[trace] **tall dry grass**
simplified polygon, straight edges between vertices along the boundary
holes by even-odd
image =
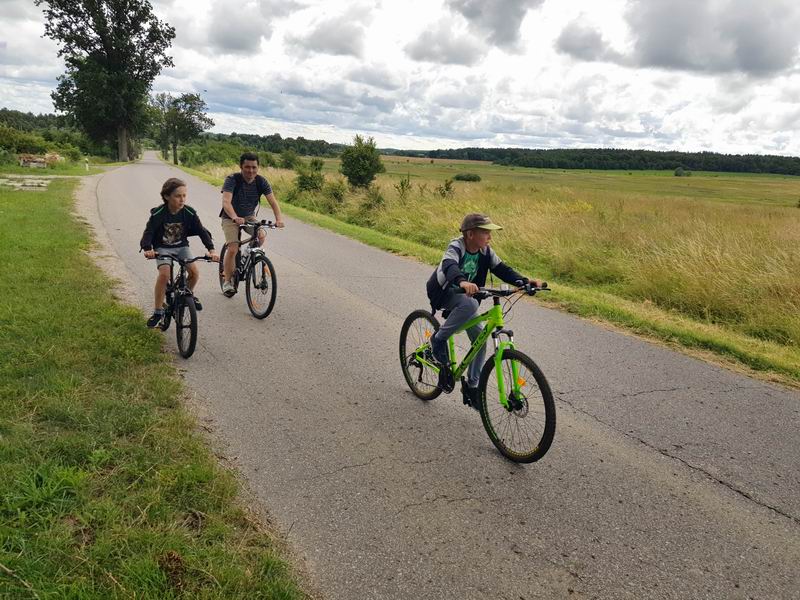
[[[721,324],[743,334],[796,347],[800,346],[800,210],[796,205],[800,187],[794,178],[708,174],[696,174],[691,178],[673,178],[661,173],[633,174],[515,169],[465,161],[437,161],[393,159],[374,184],[384,201],[376,203],[374,195],[351,190],[342,204],[329,203],[319,194],[296,194],[292,191],[294,172],[270,168],[267,175],[278,193],[307,208],[332,214],[343,220],[444,250],[449,239],[458,235],[458,225],[465,212],[486,212],[505,229],[494,236],[493,246],[506,262],[529,274],[564,283],[601,290],[629,300],[649,303],[707,323]],[[435,189],[459,170],[482,174],[480,183],[454,183],[454,195],[442,197]],[[402,198],[395,187],[403,175],[411,178],[411,189]],[[341,179],[332,168],[326,168],[326,180]]]

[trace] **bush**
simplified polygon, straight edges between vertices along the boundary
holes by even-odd
[[[7,165],[16,164],[17,160],[17,157],[15,153],[5,148],[0,147],[0,165]]]
[[[310,160],[308,164],[309,168],[314,171],[318,171],[321,172],[324,166],[324,160],[315,157]]]
[[[333,203],[337,205],[342,205],[344,202],[347,189],[346,184],[340,180],[327,182],[323,185],[322,195]]]
[[[298,169],[297,173],[298,173],[295,183],[298,190],[303,191],[321,191],[325,182],[324,176],[321,171],[310,169],[312,168],[306,166]]]
[[[381,160],[373,138],[364,139],[359,135],[355,135],[353,146],[348,146],[342,153],[340,171],[347,179],[351,186],[367,188],[375,178],[376,174],[385,172],[385,167]]]
[[[398,193],[399,198],[403,202],[405,202],[411,189],[410,174],[407,174],[406,176],[400,179],[399,183],[394,186]]]
[[[281,152],[280,157],[279,164],[281,168],[288,169],[295,169],[301,161],[299,156],[294,150],[288,149]]]
[[[458,181],[477,182],[481,181],[481,177],[477,174],[471,173],[457,173],[453,179]]]
[[[183,146],[180,153],[180,160],[182,164],[191,167],[209,163],[238,165],[240,156],[246,149],[236,144],[223,142],[209,141],[208,142],[192,144]]]
[[[680,177],[686,177],[691,176],[691,171],[681,166],[680,166],[675,169],[674,174],[675,176]]]
[[[453,186],[453,181],[450,179],[446,179],[443,184],[435,188],[436,193],[443,198],[451,198],[455,193],[455,189]]]

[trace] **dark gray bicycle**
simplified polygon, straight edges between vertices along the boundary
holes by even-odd
[[[239,225],[239,248],[235,260],[235,267],[231,282],[236,293],[240,282],[244,281],[247,305],[254,317],[264,319],[270,314],[276,301],[277,285],[277,279],[274,267],[259,244],[258,239],[258,229],[274,229],[278,227],[270,221],[262,220],[256,223]],[[227,242],[220,251],[219,270],[219,283],[222,290],[224,282],[223,264],[225,255],[228,250]],[[241,231],[252,228],[252,236],[241,241]]]
[[[187,281],[187,265],[198,260],[213,262],[208,256],[198,256],[185,260],[167,255],[157,255],[153,258],[170,259],[170,277],[165,290],[165,313],[159,326],[164,332],[168,329],[173,319],[175,321],[177,342],[180,355],[184,358],[189,358],[193,353],[196,347],[198,328],[197,310],[195,304],[195,299]],[[176,276],[174,270],[174,262],[178,262],[180,268]]]

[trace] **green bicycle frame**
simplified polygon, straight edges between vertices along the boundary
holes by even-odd
[[[493,295],[493,306],[487,311],[475,317],[467,322],[455,332],[448,340],[448,349],[451,362],[455,362],[455,348],[454,335],[465,331],[481,323],[485,323],[483,329],[473,342],[463,360],[453,371],[454,379],[458,380],[472,363],[480,349],[485,345],[490,336],[494,335],[496,350],[494,356],[495,369],[497,373],[498,390],[501,404],[508,410],[510,410],[506,389],[506,384],[502,371],[502,356],[506,349],[514,349],[514,344],[510,332],[504,332],[509,335],[508,341],[500,340],[497,332],[503,331],[504,325],[503,313],[499,297]],[[418,361],[438,373],[439,367],[424,357],[424,351],[429,342],[416,349],[415,354]],[[516,398],[520,395],[518,365],[516,361],[512,361],[512,380],[511,385]]]

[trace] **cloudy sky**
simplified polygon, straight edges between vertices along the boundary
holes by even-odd
[[[154,91],[201,93],[219,132],[271,133],[346,142],[357,132],[374,137],[379,146],[422,149],[473,146],[568,147],[612,147],[800,155],[800,2],[793,0],[276,0],[151,0],[157,14],[177,29],[171,52],[176,67],[164,70],[154,83]],[[32,0],[0,0],[0,107],[37,112],[53,112],[50,93],[63,69],[55,43],[42,37],[44,19]]]

